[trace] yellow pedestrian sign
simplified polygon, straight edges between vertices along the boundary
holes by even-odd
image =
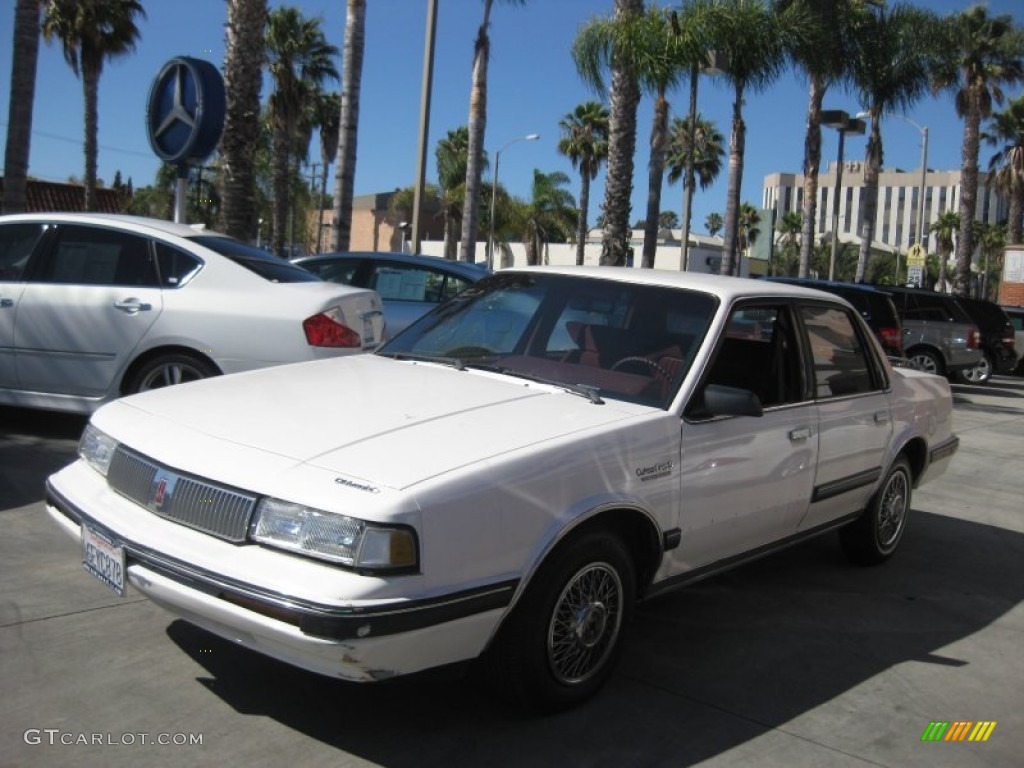
[[[913,267],[911,266],[921,267],[925,266],[927,253],[924,247],[920,243],[916,243],[910,247],[907,257],[907,267]]]

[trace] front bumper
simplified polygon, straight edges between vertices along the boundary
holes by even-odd
[[[282,661],[321,674],[353,681],[378,680],[473,658],[483,651],[511,600],[518,583],[510,581],[425,599],[384,601],[368,605],[330,605],[289,594],[262,588],[171,557],[121,535],[85,512],[58,489],[52,480],[47,482],[46,507],[51,517],[73,537],[80,538],[82,523],[115,539],[125,550],[127,582],[168,611],[219,636]]]

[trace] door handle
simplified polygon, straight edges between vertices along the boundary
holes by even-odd
[[[114,302],[114,307],[119,310],[131,314],[136,314],[141,311],[151,311],[152,305],[148,303],[142,302],[138,299],[134,297]]]
[[[890,417],[889,416],[888,412],[882,411],[873,413],[874,422],[877,424],[883,424],[888,423]]]
[[[797,441],[809,439],[812,435],[812,431],[810,427],[792,429],[788,434],[788,436],[791,441]]]

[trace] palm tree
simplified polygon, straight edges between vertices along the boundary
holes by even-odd
[[[457,259],[457,247],[459,240],[459,229],[465,201],[465,183],[468,154],[469,133],[467,126],[462,126],[453,131],[448,131],[446,137],[438,141],[435,152],[441,203],[444,219],[444,257],[451,260]],[[486,168],[488,163],[486,153],[482,159],[482,167]]]
[[[580,29],[573,43],[572,55],[581,77],[600,94],[605,91],[604,74],[607,69],[612,73],[609,92],[609,140],[604,202],[602,208],[605,219],[601,264],[620,266],[625,264],[631,231],[629,223],[634,157],[636,145],[636,116],[640,95],[637,60],[643,51],[637,40],[639,22],[643,14],[643,0],[615,0],[613,16],[593,18]]]
[[[558,151],[568,157],[574,168],[579,170],[581,180],[579,213],[576,232],[576,264],[582,266],[588,230],[589,191],[591,181],[596,179],[602,161],[607,157],[609,112],[602,103],[594,101],[588,101],[577,106],[573,112],[566,115],[560,122],[562,137],[558,144]]]
[[[708,214],[705,220],[705,226],[710,237],[715,237],[724,225],[724,221],[722,215],[716,212]]]
[[[863,16],[854,27],[855,55],[853,65],[853,78],[863,104],[867,105],[871,127],[866,149],[863,193],[858,230],[861,238],[855,280],[862,283],[870,252],[876,218],[879,176],[883,161],[883,149],[880,122],[883,115],[907,110],[928,90],[930,41],[938,21],[932,12],[902,3],[877,9]]]
[[[544,173],[535,168],[530,201],[525,211],[523,235],[528,265],[540,264],[545,244],[552,242],[565,242],[572,236],[577,218],[574,198],[570,192],[562,188],[571,183],[568,175],[561,172]]]
[[[660,213],[657,219],[657,224],[659,229],[674,229],[679,227],[679,216],[675,211],[667,210]]]
[[[316,245],[316,252],[322,252],[323,218],[323,212],[327,191],[328,170],[332,161],[338,153],[341,105],[341,96],[336,93],[320,93],[316,101],[314,118],[319,134],[319,139],[322,168],[320,198],[317,205],[318,213],[318,219]]]
[[[41,0],[17,0],[14,24],[12,65],[7,134],[4,167],[4,188],[1,212],[6,213],[21,213],[25,206],[25,189],[30,151],[32,119],[40,30]]]
[[[272,247],[278,255],[285,256],[285,231],[291,199],[289,185],[292,159],[295,153],[296,141],[307,106],[314,102],[325,80],[339,78],[333,60],[339,50],[325,40],[320,18],[305,18],[298,8],[286,6],[275,9],[269,13],[265,45],[267,64],[274,86],[269,102],[273,137],[273,185],[274,205]]]
[[[991,145],[999,148],[989,161],[990,176],[1010,201],[1007,222],[1007,241],[1011,244],[1022,243],[1022,218],[1024,214],[1024,96],[1010,101],[1006,109],[993,115],[988,130],[982,133],[982,138]]]
[[[746,94],[762,90],[774,81],[785,67],[787,50],[796,48],[796,42],[808,29],[806,17],[798,6],[775,10],[759,0],[724,0],[715,7],[711,20],[716,50],[725,54],[729,63],[725,76],[731,84],[734,92],[727,196],[721,273],[727,275],[734,273],[739,247],[740,205],[746,130],[742,110]]]
[[[757,208],[745,201],[740,207],[738,219],[738,248],[739,252],[743,252],[748,248],[753,246],[760,234],[759,224],[761,223],[761,215]]]
[[[993,275],[993,270],[998,277],[999,271],[992,268],[1000,266],[997,261],[998,255],[1002,254],[1006,244],[1006,229],[1005,224],[976,221],[972,224],[973,234],[981,252],[982,262],[980,271],[981,277],[981,284],[978,297],[987,300],[989,296],[989,284]]]
[[[955,237],[958,233],[960,228],[960,216],[956,211],[948,210],[939,215],[929,228],[934,237],[937,250],[939,255],[938,262],[938,277],[937,290],[946,292],[946,266],[950,256],[953,252]]]
[[[694,126],[691,130],[690,119],[674,118],[669,129],[668,148],[666,162],[668,169],[668,180],[671,184],[685,177],[688,166],[688,162],[692,162],[692,169],[702,190],[707,189],[720,174],[725,154],[724,138],[713,121],[705,120],[697,112],[694,122]],[[692,192],[691,187],[685,187],[684,196]],[[688,208],[684,199],[683,209]],[[721,228],[720,220],[717,229]]]
[[[777,227],[780,237],[779,266],[773,265],[773,274],[782,274],[788,276],[798,275],[800,269],[804,268],[802,264],[802,247],[801,238],[804,232],[803,217],[802,213],[797,211],[790,211],[783,216]],[[808,276],[804,274],[799,276]]]
[[[487,104],[487,73],[490,46],[489,27],[493,0],[484,0],[484,14],[474,45],[473,72],[468,121],[468,154],[465,181],[465,197],[462,216],[460,260],[474,262],[480,206]],[[523,4],[524,0],[503,0],[511,4]]]
[[[126,55],[134,50],[140,35],[136,22],[137,17],[145,18],[145,12],[139,0],[48,0],[42,23],[43,36],[49,44],[55,39],[61,40],[64,57],[74,74],[82,80],[85,105],[84,122],[84,150],[85,162],[84,185],[84,207],[87,212],[96,210],[98,110],[98,85],[105,60]]]
[[[956,112],[964,121],[960,205],[960,230],[956,248],[956,266],[953,283],[953,292],[958,295],[968,295],[970,278],[970,268],[974,247],[972,224],[976,212],[981,120],[991,116],[993,104],[1001,104],[1003,100],[1002,86],[1015,84],[1024,79],[1024,35],[1009,15],[990,17],[985,5],[977,5],[947,18],[944,28],[943,55],[934,71],[933,90],[954,90]]]
[[[654,96],[654,111],[650,139],[650,157],[648,167],[648,185],[647,208],[641,267],[653,268],[658,236],[658,215],[660,211],[666,152],[669,130],[668,119],[670,107],[666,93],[676,85],[689,69],[683,62],[704,54],[696,35],[682,35],[677,16],[673,18],[667,10],[656,7],[648,7],[644,14],[640,32],[643,57],[638,68],[639,79],[643,88]],[[687,47],[700,52],[687,54]]]
[[[782,0],[781,6],[799,5],[807,13],[811,21],[811,35],[792,51],[796,63],[807,75],[809,83],[803,170],[804,180],[799,276],[808,276],[813,251],[821,159],[821,115],[823,100],[829,88],[848,79],[852,57],[850,32],[857,19],[871,6],[879,6],[882,0]]]
[[[342,86],[337,153],[336,180],[332,229],[334,250],[348,250],[351,233],[357,141],[361,78],[365,40],[366,0],[347,0],[347,10],[342,65],[344,76]]]
[[[224,170],[222,211],[226,233],[245,242],[252,239],[258,223],[256,169],[253,148],[260,140],[260,97],[265,49],[263,42],[268,13],[267,0],[228,0],[224,72],[226,103],[224,131],[220,143],[220,153]]]

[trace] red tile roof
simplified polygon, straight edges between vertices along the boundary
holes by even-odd
[[[25,212],[82,212],[84,208],[84,186],[76,184],[52,182],[29,179],[26,184],[26,199]],[[98,212],[109,213],[119,213],[123,211],[124,196],[123,191],[107,188],[97,188]],[[0,199],[3,194],[4,180],[0,176]]]

